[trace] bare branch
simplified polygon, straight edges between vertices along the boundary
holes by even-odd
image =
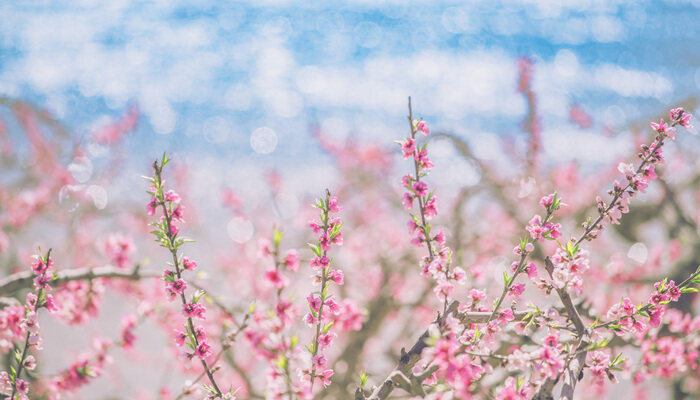
[[[107,266],[94,268],[86,268],[62,270],[56,273],[57,279],[52,282],[53,285],[61,285],[73,280],[89,280],[101,278],[136,280],[159,277],[161,273],[154,271],[147,270],[143,272],[138,264],[131,270],[119,269],[111,266]],[[0,296],[4,296],[12,293],[18,290],[31,287],[33,283],[33,276],[31,271],[27,270],[22,272],[16,273],[6,277],[0,280]]]

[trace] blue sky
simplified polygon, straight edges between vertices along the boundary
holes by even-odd
[[[515,91],[516,58],[523,54],[536,60],[535,85],[546,131],[565,129],[570,103],[579,102],[599,120],[614,125],[663,110],[700,90],[700,1],[482,1],[462,2],[358,1],[341,2],[252,1],[248,2],[179,2],[79,1],[68,4],[51,2],[3,2],[0,6],[0,95],[23,98],[44,105],[80,133],[125,110],[130,101],[139,104],[144,116],[138,133],[131,139],[132,149],[149,156],[164,151],[201,151],[232,157],[262,156],[261,161],[292,159],[317,151],[307,130],[316,123],[338,138],[350,136],[389,143],[405,133],[406,97],[412,94],[416,110],[435,126],[469,137],[517,133],[525,108],[524,98]]]

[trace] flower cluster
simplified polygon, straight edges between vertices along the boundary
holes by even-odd
[[[667,379],[673,379],[677,374],[687,371],[697,371],[700,367],[700,354],[697,349],[700,344],[700,316],[693,317],[689,314],[671,308],[667,313],[665,331],[661,329],[648,336],[641,343],[642,356],[640,368],[634,373],[634,382],[638,383],[653,375]]]
[[[581,295],[583,287],[583,274],[590,268],[588,256],[588,251],[572,246],[570,241],[565,248],[559,247],[551,258],[553,265],[553,270],[551,274],[551,283],[555,288],[577,293]]]
[[[129,264],[131,260],[131,256],[135,251],[135,246],[131,237],[121,234],[116,233],[108,236],[104,244],[104,252],[108,260],[114,265],[119,268],[126,268]]]
[[[473,360],[471,356],[461,351],[463,347],[454,332],[455,328],[446,330],[440,337],[430,338],[435,341],[430,348],[426,350],[425,358],[432,361],[433,370],[427,369],[422,371],[422,375],[427,375],[432,371],[436,369],[437,373],[425,380],[425,384],[433,384],[437,383],[437,377],[441,378],[452,390],[454,394],[454,398],[471,398],[470,391],[473,384],[480,379],[485,374],[492,371],[488,364],[482,365],[477,361]]]
[[[36,293],[29,293],[24,306],[21,314],[16,315],[19,326],[14,326],[15,331],[19,328],[17,333],[24,334],[24,343],[12,356],[16,366],[11,366],[9,373],[4,371],[0,374],[0,394],[8,396],[13,400],[27,400],[30,386],[29,382],[21,378],[23,370],[33,370],[36,365],[34,357],[28,353],[31,346],[38,350],[42,350],[42,341],[39,331],[38,312],[40,308],[46,308],[51,312],[58,311],[53,296],[47,293],[51,288],[50,283],[55,279],[53,261],[51,257],[51,249],[44,256],[34,255],[34,261],[31,266]],[[5,320],[5,325],[9,321]],[[15,325],[11,323],[7,325]]]
[[[93,355],[81,355],[78,361],[74,362],[70,367],[62,371],[49,381],[49,390],[52,395],[52,399],[57,400],[62,398],[62,394],[71,394],[89,383],[94,379],[102,375],[105,365],[111,363],[112,359],[109,355],[109,351],[115,345],[111,340],[101,339],[95,339],[93,342]]]
[[[341,309],[334,296],[328,294],[330,283],[334,282],[339,285],[344,284],[344,276],[342,270],[331,268],[332,260],[327,253],[330,249],[331,244],[342,245],[341,220],[331,214],[341,211],[337,198],[327,191],[324,199],[318,199],[315,205],[320,211],[320,223],[311,221],[310,225],[317,237],[317,244],[309,244],[314,256],[309,264],[314,271],[314,281],[320,284],[320,291],[308,294],[307,299],[310,311],[304,316],[304,322],[310,326],[315,327],[315,335],[313,340],[307,348],[311,355],[311,367],[302,372],[310,377],[310,391],[313,390],[313,385],[316,378],[320,378],[324,386],[330,385],[330,378],[334,372],[327,364],[327,360],[323,353],[330,346],[337,335],[330,330],[334,324],[328,313],[339,315]]]
[[[546,239],[556,239],[561,237],[560,228],[561,230],[561,224],[555,224],[550,221],[543,221],[540,215],[535,215],[529,222],[526,229],[530,234],[532,239],[538,241],[543,241]]]
[[[631,332],[635,334],[644,334],[650,327],[655,328],[659,327],[661,319],[666,311],[666,305],[679,300],[682,293],[691,293],[700,291],[697,288],[689,286],[700,284],[700,266],[696,272],[677,286],[673,280],[669,281],[665,279],[654,284],[655,291],[651,294],[649,299],[645,305],[635,306],[629,298],[624,298],[609,309],[606,316],[611,321],[595,327],[609,327],[619,334],[627,332]],[[648,325],[638,316],[644,316],[648,318]]]
[[[514,350],[507,358],[507,367],[511,370],[519,370],[524,371],[530,368],[531,374],[528,381],[536,385],[543,383],[547,378],[551,379],[555,379],[564,368],[565,360],[565,355],[562,351],[563,346],[559,341],[559,335],[556,333],[551,334],[544,338],[541,345],[531,352],[524,352],[519,349]]]
[[[183,209],[180,196],[172,190],[165,191],[162,173],[164,168],[170,160],[164,155],[160,163],[154,162],[154,177],[150,179],[151,187],[149,192],[151,199],[147,205],[148,215],[155,215],[158,209],[163,210],[159,221],[151,224],[156,230],[152,231],[158,243],[170,251],[173,260],[162,273],[165,290],[171,300],[179,298],[182,305],[182,314],[185,319],[184,325],[185,331],[176,331],[176,343],[180,346],[187,345],[189,349],[186,354],[189,359],[199,358],[212,386],[202,386],[214,398],[221,398],[223,394],[216,382],[206,359],[212,354],[204,329],[195,325],[193,319],[205,319],[206,307],[200,301],[204,294],[201,290],[195,293],[188,299],[185,293],[188,284],[183,278],[184,270],[193,271],[197,266],[196,262],[178,254],[179,248],[190,240],[180,237],[178,223],[184,223]]]

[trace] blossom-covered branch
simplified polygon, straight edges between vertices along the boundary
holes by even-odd
[[[166,292],[171,300],[178,298],[182,304],[182,312],[185,319],[185,332],[178,332],[178,344],[184,346],[185,342],[192,352],[187,354],[188,358],[198,357],[209,379],[211,386],[203,386],[210,394],[211,398],[233,398],[233,389],[224,395],[214,377],[214,372],[207,362],[207,358],[212,354],[203,328],[195,326],[192,318],[205,319],[206,307],[199,302],[205,292],[201,291],[196,293],[188,300],[185,294],[187,283],[183,278],[183,271],[192,271],[197,267],[197,263],[186,256],[180,256],[178,252],[179,248],[190,240],[179,236],[179,228],[177,224],[184,222],[183,209],[179,195],[171,190],[165,192],[163,174],[163,169],[171,160],[164,154],[161,162],[155,161],[153,165],[154,177],[150,178],[151,188],[148,192],[152,197],[147,206],[148,215],[154,215],[159,207],[163,211],[159,222],[152,223],[155,229],[152,233],[156,236],[156,241],[171,252],[172,259],[171,268],[166,268],[163,272],[163,278]]]
[[[38,312],[42,307],[52,312],[57,310],[53,296],[46,292],[52,289],[50,285],[54,279],[53,260],[51,256],[51,249],[44,255],[35,255],[31,266],[35,292],[28,293],[24,309],[24,313],[20,328],[25,334],[24,343],[13,352],[12,360],[16,365],[10,367],[10,372],[0,372],[0,395],[9,395],[9,400],[27,400],[30,387],[29,382],[21,378],[23,370],[33,370],[36,366],[35,357],[29,353],[30,346],[38,350],[42,349],[42,339],[39,332]]]
[[[328,294],[331,281],[341,286],[344,282],[344,275],[342,270],[331,268],[332,260],[328,255],[331,244],[342,245],[343,239],[341,231],[342,221],[336,217],[332,217],[330,213],[336,213],[342,210],[338,203],[338,199],[327,190],[325,198],[318,199],[315,205],[320,211],[320,223],[314,222],[310,224],[318,239],[317,244],[308,244],[315,256],[311,261],[311,267],[315,272],[315,283],[320,284],[320,291],[308,294],[307,299],[310,310],[304,317],[304,323],[315,328],[314,340],[306,347],[311,355],[311,367],[303,372],[310,377],[309,393],[312,393],[314,382],[317,377],[321,379],[324,387],[330,385],[330,378],[334,373],[333,369],[326,367],[327,360],[323,353],[331,344],[337,335],[330,331],[334,324],[330,319],[328,312],[337,313],[341,310],[334,296]]]

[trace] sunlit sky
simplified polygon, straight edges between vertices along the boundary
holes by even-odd
[[[603,123],[615,126],[647,114],[654,114],[700,91],[700,1],[529,1],[413,2],[397,1],[297,2],[290,1],[190,2],[168,0],[148,3],[123,1],[27,2],[0,2],[0,95],[27,99],[44,106],[79,132],[89,132],[90,128],[124,112],[130,104],[138,104],[143,114],[142,124],[130,140],[133,149],[148,155],[168,151],[202,151],[232,157],[255,156],[264,161],[297,159],[319,151],[309,133],[310,126],[318,125],[331,135],[342,139],[351,135],[388,144],[405,134],[406,96],[413,96],[415,110],[434,126],[455,132],[472,140],[517,132],[525,111],[525,100],[516,90],[516,58],[522,54],[536,60],[535,85],[546,132],[570,132],[573,128],[567,123],[570,104],[579,103],[597,119],[590,132],[599,132]]]

